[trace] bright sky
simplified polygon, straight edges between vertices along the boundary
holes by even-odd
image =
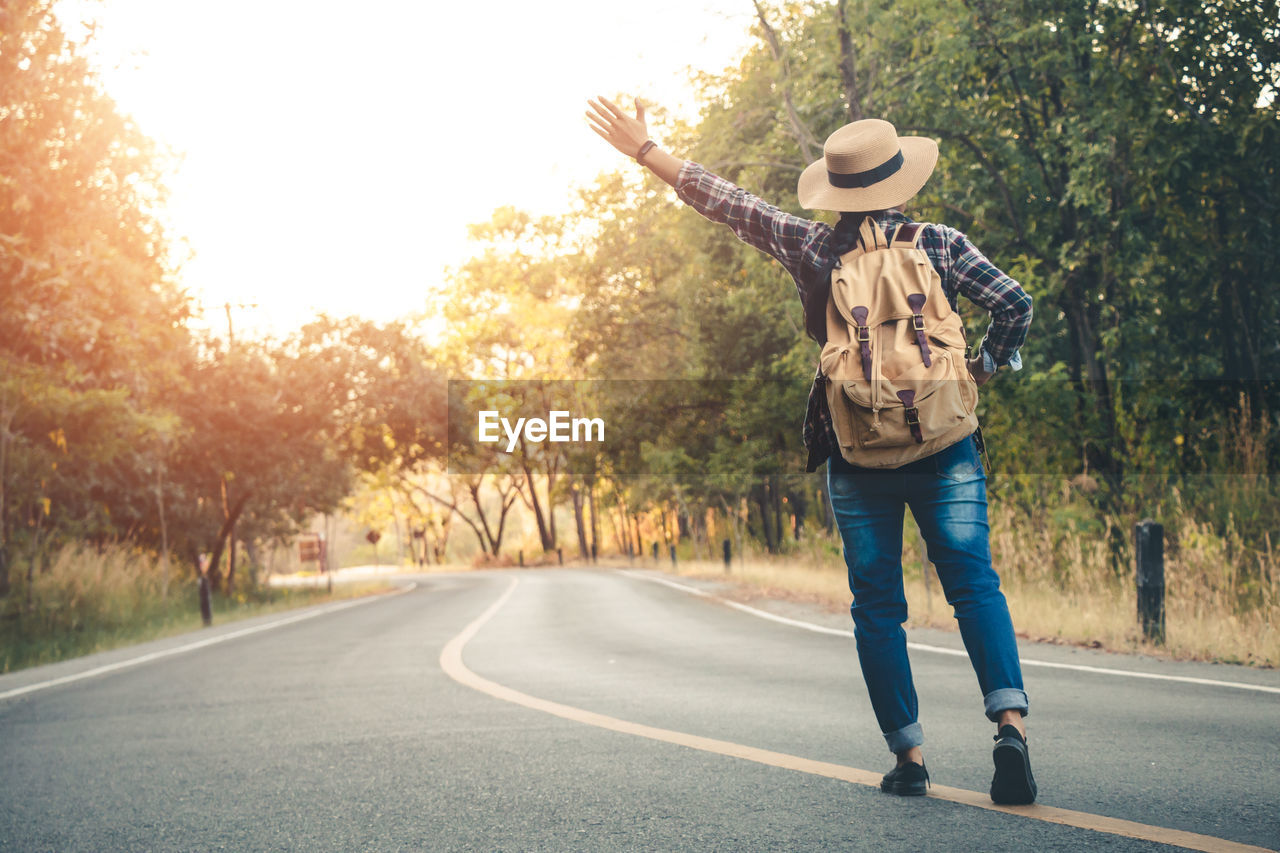
[[[590,130],[583,117],[588,96],[626,92],[693,115],[688,68],[719,72],[745,48],[754,12],[749,0],[543,0],[432,3],[412,0],[225,0],[215,4],[167,0],[62,0],[58,11],[66,23],[88,16],[97,20],[96,50],[107,88],[148,134],[186,155],[172,182],[171,225],[195,250],[182,279],[207,309],[206,322],[224,324],[223,302],[255,304],[235,311],[236,327],[285,334],[319,311],[384,320],[422,309],[427,288],[441,281],[443,268],[466,259],[465,227],[505,204],[541,213],[565,209],[570,187],[627,162]]]

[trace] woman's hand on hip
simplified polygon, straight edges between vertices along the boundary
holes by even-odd
[[[983,359],[980,353],[978,356],[966,360],[967,369],[977,385],[980,387],[988,381],[994,374],[985,371]]]
[[[643,144],[649,139],[644,109],[638,97],[635,101],[636,113],[634,117],[628,115],[610,100],[601,96],[588,102],[591,108],[585,113],[592,129],[619,151],[629,157],[635,158]]]

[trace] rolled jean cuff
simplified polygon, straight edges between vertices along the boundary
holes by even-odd
[[[1001,688],[988,693],[984,698],[985,713],[992,722],[998,721],[1000,713],[1007,710],[1016,710],[1021,712],[1024,717],[1029,714],[1028,698],[1024,690],[1016,688]]]
[[[918,722],[914,722],[896,731],[883,734],[889,749],[892,753],[897,754],[922,745],[924,740],[922,727]]]

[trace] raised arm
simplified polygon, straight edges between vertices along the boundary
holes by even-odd
[[[707,171],[694,162],[681,160],[658,148],[645,146],[649,140],[643,107],[637,99],[635,117],[628,115],[605,97],[589,101],[591,108],[586,115],[593,129],[620,152],[635,158],[674,188],[679,198],[711,221],[727,225],[741,240],[779,260],[796,281],[803,300],[803,288],[815,271],[809,268],[818,256],[812,245],[830,231],[829,226],[791,215],[728,181]]]
[[[649,139],[643,105],[635,98],[636,116],[630,116],[605,97],[588,101],[591,108],[586,114],[593,130],[624,155],[635,159]],[[652,144],[638,161],[672,187],[676,187],[680,170],[685,162]]]

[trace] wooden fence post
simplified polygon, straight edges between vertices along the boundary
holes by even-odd
[[[1136,578],[1138,615],[1145,638],[1161,645],[1165,640],[1165,610],[1164,606],[1165,584],[1163,549],[1163,526],[1149,518],[1135,524]]]

